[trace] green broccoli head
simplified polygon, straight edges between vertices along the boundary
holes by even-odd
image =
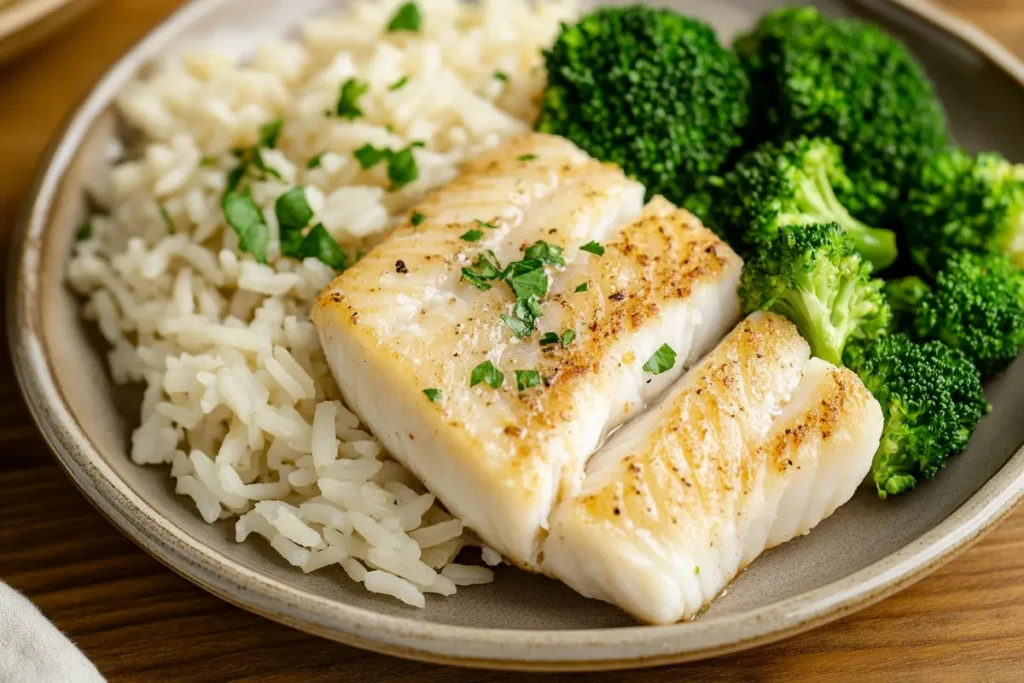
[[[935,155],[922,166],[913,183],[902,214],[902,219],[914,261],[930,272],[938,271],[950,253],[965,249],[983,252],[1006,254],[1018,267],[1024,267],[1024,164],[1012,164],[996,153],[982,153],[975,158],[960,149],[949,149]]]
[[[891,219],[908,182],[924,160],[947,144],[945,115],[930,81],[902,44],[875,26],[848,19],[827,19],[811,8],[783,8],[767,15],[753,32],[740,38],[735,47],[751,78],[754,121],[751,132],[756,139],[785,140],[802,135],[829,137],[841,147],[852,184],[849,190],[838,187],[840,200],[854,215],[877,226]]]
[[[712,27],[668,10],[635,6],[602,8],[563,28],[552,48],[544,53],[549,78],[537,126],[538,131],[564,136],[601,161],[614,162],[647,187],[648,195],[661,194],[681,204],[702,177],[717,171],[742,142],[742,130],[747,123],[749,82],[735,54],[721,45]]]
[[[961,252],[947,260],[945,267],[937,276],[934,289],[922,298],[915,314],[912,334],[916,339],[940,341],[963,352],[977,367],[985,378],[1002,370],[1017,357],[1024,343],[1024,275],[1004,255]]]
[[[762,244],[745,266],[741,281],[740,294],[747,314],[756,310],[770,310],[787,316],[810,344],[813,355],[837,365],[842,363],[844,349],[850,340],[868,341],[887,330],[891,314],[881,290],[882,281],[870,279],[870,267],[855,250],[853,244],[837,224],[784,227],[772,238]]]
[[[858,251],[878,270],[891,265],[897,258],[896,238],[894,232],[870,227],[854,218],[836,197],[836,190],[848,192],[852,186],[843,165],[841,150],[828,139],[802,137],[779,144],[768,142],[744,155],[733,169],[717,183],[718,189],[711,221],[715,226],[734,237],[733,241],[749,250],[772,237],[785,225],[837,223],[852,240]]]
[[[882,336],[860,353],[853,367],[882,407],[885,422],[881,442],[872,462],[872,475],[881,499],[912,490],[921,477],[931,479],[945,466],[949,456],[961,452],[978,422],[989,410],[977,370],[962,353],[939,342],[915,343],[903,334]]]
[[[913,325],[914,318],[922,300],[931,290],[930,286],[918,276],[908,276],[903,278],[889,281],[884,285],[884,294],[892,312],[892,328],[897,331],[905,331],[908,327]]]

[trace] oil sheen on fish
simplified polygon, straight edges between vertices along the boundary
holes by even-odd
[[[510,560],[535,570],[537,551],[555,497],[573,495],[587,459],[608,433],[666,390],[740,318],[737,288],[742,262],[734,252],[690,214],[657,197],[644,207],[644,189],[614,166],[596,162],[565,139],[531,133],[471,161],[456,180],[427,198],[387,239],[334,281],[319,299],[312,313],[332,370],[347,401],[396,458],[406,464],[449,509]],[[546,267],[548,284],[536,330],[520,340],[501,316],[514,316],[515,296],[507,282],[493,278],[478,289],[461,274],[489,250],[501,267],[524,258],[525,250],[540,241],[561,249],[565,264]],[[654,376],[642,367],[665,343],[678,354],[673,369]],[[504,376],[497,390],[485,382],[470,387],[474,369],[488,361]],[[516,372],[537,371],[536,385],[518,389]]]
[[[789,321],[778,315],[757,313],[747,319],[645,414],[621,428],[589,461],[580,492],[556,505],[543,549],[542,568],[583,594],[611,602],[649,623],[670,623],[693,616],[720,593],[740,571],[766,549],[806,533],[848,500],[867,473],[881,436],[882,416],[880,407],[854,373],[809,357],[809,347]]]

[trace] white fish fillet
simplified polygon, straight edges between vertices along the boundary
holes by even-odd
[[[788,320],[773,314],[754,314],[735,329],[711,354],[688,373],[655,407],[617,432],[590,460],[579,494],[556,505],[543,549],[542,569],[585,595],[611,602],[649,623],[670,623],[693,616],[718,595],[737,574],[764,550],[806,533],[848,500],[867,473],[883,427],[881,408],[853,372],[810,358],[808,346]]]
[[[571,495],[581,479],[584,462],[607,434],[660,394],[730,329],[739,317],[737,286],[742,264],[738,256],[690,214],[657,197],[644,208],[642,186],[626,178],[617,167],[596,162],[564,139],[532,133],[473,160],[453,183],[430,196],[413,215],[424,218],[416,227],[409,220],[331,285],[320,298],[312,314],[329,361],[347,401],[395,457],[412,469],[449,509],[493,547],[521,566],[535,569],[540,539],[556,495]],[[565,268],[549,269],[550,285],[538,331],[523,341],[515,338],[500,316],[511,311],[515,296],[502,281],[481,292],[459,276],[487,248],[504,264],[521,258],[525,249],[539,239],[564,248]],[[502,388],[470,387],[471,372],[486,360],[506,374]],[[654,377],[642,367],[664,343],[679,353],[674,369]],[[518,392],[514,370],[535,370],[547,381],[539,387]],[[538,344],[541,333],[574,330],[576,338],[569,346]],[[602,257],[579,249],[592,240],[606,247]],[[477,243],[460,238],[471,229],[484,233]],[[436,404],[423,396],[426,388],[442,391]]]

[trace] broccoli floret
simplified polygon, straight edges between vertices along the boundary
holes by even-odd
[[[843,191],[851,188],[843,163],[841,150],[829,140],[818,138],[800,138],[782,143],[766,143],[743,156],[734,168],[721,179],[716,199],[711,208],[713,214],[711,222],[746,249],[756,248],[759,243],[770,240],[784,225],[838,223],[850,237],[859,252],[878,270],[891,265],[897,258],[896,236],[892,231],[869,227],[852,216],[836,197],[836,189]]]
[[[876,26],[848,19],[827,19],[810,7],[783,8],[767,15],[753,32],[738,39],[735,47],[751,78],[754,120],[750,134],[757,140],[786,140],[802,135],[832,138],[842,149],[853,189],[839,193],[840,200],[855,216],[874,225],[884,225],[893,218],[904,189],[923,161],[947,144],[945,114],[930,81],[902,44]]]
[[[921,169],[912,185],[901,217],[914,261],[930,272],[938,271],[950,253],[962,249],[1005,254],[1019,267],[1024,267],[1024,164],[1012,164],[996,153],[982,153],[975,158],[960,149],[950,149],[933,156]]]
[[[892,313],[892,328],[897,331],[904,331],[912,324],[921,301],[930,291],[929,285],[918,276],[908,276],[903,278],[887,282],[883,290]]]
[[[758,310],[769,310],[785,315],[793,322],[810,345],[813,355],[837,365],[842,363],[844,349],[850,340],[867,341],[884,332],[889,324],[890,312],[881,290],[883,281],[870,279],[870,267],[857,252],[852,243],[837,224],[784,227],[771,239],[763,243],[743,270],[740,292],[746,314]]]
[[[881,442],[872,462],[872,473],[879,497],[884,498],[913,489],[920,478],[932,478],[945,466],[949,456],[962,451],[979,420],[989,411],[989,405],[985,399],[977,370],[961,352],[938,342],[915,343],[903,334],[882,336],[859,354],[854,368],[881,406],[885,422]]]
[[[735,54],[721,45],[712,27],[671,11],[635,6],[602,8],[563,28],[551,49],[544,52],[548,81],[537,126],[538,131],[564,136],[601,161],[614,162],[647,187],[648,195],[660,194],[677,203],[682,203],[702,177],[716,172],[742,142],[742,130],[748,121],[748,80]]]
[[[961,351],[974,363],[985,378],[1002,370],[1016,358],[1024,344],[1024,275],[1004,256],[962,252],[949,259],[936,278],[934,289],[922,298],[914,316],[911,336],[920,340],[936,340]]]

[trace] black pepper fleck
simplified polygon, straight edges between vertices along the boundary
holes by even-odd
[[[398,260],[395,265],[396,271],[400,274],[408,274],[408,268],[403,260]]]

